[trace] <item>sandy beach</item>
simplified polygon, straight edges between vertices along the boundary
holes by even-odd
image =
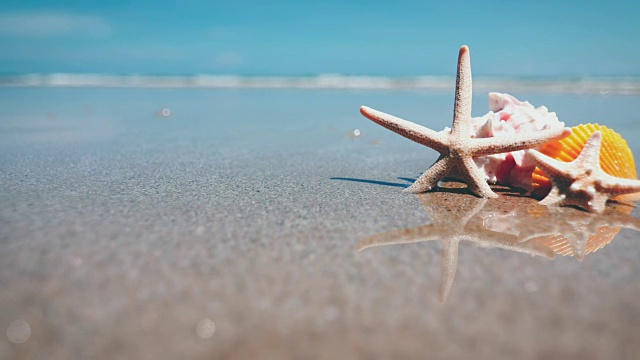
[[[457,188],[421,197],[401,192],[435,160],[438,153],[385,130],[361,116],[357,110],[363,103],[440,131],[451,124],[453,96],[450,92],[389,91],[0,88],[0,331],[0,359],[413,359],[417,358],[542,359],[632,359],[640,356],[640,264],[640,234],[624,227],[612,241],[579,261],[576,256],[563,256],[527,237],[537,228],[574,232],[565,223],[583,229],[597,221],[621,219],[631,227],[640,216],[639,209],[612,210],[595,220],[575,211],[542,219],[525,217],[536,201],[502,189],[500,198],[485,203]],[[538,106],[545,105],[569,126],[594,121],[621,132],[635,154],[640,154],[639,101],[633,96],[565,95],[534,93],[513,94]],[[487,240],[480,228],[500,215],[508,218],[506,229],[492,231],[489,242],[463,240],[445,249],[457,251],[454,279],[443,275],[453,267],[442,262],[443,241],[426,241],[361,249],[364,241],[393,242],[388,234],[402,229],[409,238],[431,233],[431,228],[414,229],[437,223],[454,230],[458,225]],[[487,94],[475,92],[473,115],[487,113]],[[443,282],[452,281],[443,303]]]

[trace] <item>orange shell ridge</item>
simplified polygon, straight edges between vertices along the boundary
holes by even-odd
[[[578,155],[591,135],[596,131],[602,131],[603,138],[600,155],[600,164],[603,171],[608,174],[616,177],[628,179],[638,179],[633,154],[628,146],[626,141],[617,133],[613,130],[602,125],[596,124],[581,124],[572,128],[572,135],[564,139],[547,143],[541,146],[538,150],[542,153],[555,159],[566,162],[573,161]],[[548,194],[552,185],[545,173],[536,167],[532,175],[532,193],[534,197],[541,198]],[[640,199],[640,193],[621,195],[612,198],[623,201],[636,201]]]

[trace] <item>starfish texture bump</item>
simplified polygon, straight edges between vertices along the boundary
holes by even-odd
[[[414,193],[426,192],[436,186],[439,181],[448,175],[459,178],[465,182],[472,193],[484,198],[493,198],[498,197],[488,185],[473,159],[482,156],[533,148],[546,142],[565,138],[571,134],[571,130],[567,128],[543,130],[531,133],[487,138],[471,138],[472,82],[469,50],[467,46],[462,46],[459,53],[458,61],[453,123],[450,132],[437,132],[430,129],[385,113],[363,106],[360,111],[366,117],[380,125],[411,140],[429,147],[439,152],[440,156],[435,163],[410,186],[406,191]]]
[[[615,177],[607,174],[600,167],[600,151],[602,140],[602,135],[601,131],[595,131],[591,136],[576,159],[571,162],[562,162],[549,157],[535,150],[530,151],[529,155],[540,169],[548,176],[552,184],[551,192],[539,203],[543,205],[569,205],[576,206],[591,212],[602,213],[605,208],[607,200],[612,197],[618,195],[640,192],[640,181]]]

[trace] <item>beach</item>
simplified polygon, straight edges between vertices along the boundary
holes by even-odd
[[[442,242],[430,241],[357,250],[363,240],[376,235],[433,224],[438,216],[455,229],[462,217],[429,214],[430,199],[401,192],[437,159],[436,151],[404,139],[360,116],[359,107],[365,104],[439,131],[452,124],[453,94],[449,91],[388,90],[33,88],[0,87],[0,328],[0,358],[5,359],[285,359],[316,358],[323,359],[502,358],[631,359],[640,356],[640,282],[640,235],[632,229],[622,229],[614,240],[580,260],[573,256],[541,256],[460,240],[454,281],[442,303]],[[594,94],[565,94],[522,91],[515,96],[555,112],[568,126],[597,121],[621,133],[635,154],[640,154],[639,102],[637,96]],[[444,201],[456,211],[465,204],[506,215],[505,201],[522,213],[535,201],[504,190],[500,198],[481,205],[464,191],[451,191]],[[474,92],[474,117],[488,112],[486,93]],[[627,213],[629,223],[640,216],[636,207]],[[538,226],[555,229],[552,219]]]

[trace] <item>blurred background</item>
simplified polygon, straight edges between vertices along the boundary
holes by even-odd
[[[640,4],[630,1],[512,1],[391,1],[329,0],[320,2],[288,0],[256,1],[215,1],[197,0],[175,1],[85,1],[67,0],[55,1],[31,0],[2,2],[0,10],[0,72],[4,75],[64,73],[168,75],[310,76],[322,74],[363,75],[402,77],[450,75],[455,72],[455,58],[460,45],[469,44],[474,58],[483,60],[474,62],[474,74],[484,76],[533,77],[614,77],[640,75],[640,51],[634,44],[640,33],[637,17]]]

